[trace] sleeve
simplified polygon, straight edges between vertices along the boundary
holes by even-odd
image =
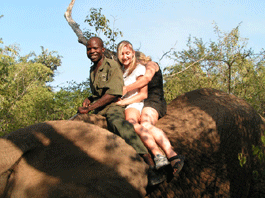
[[[111,65],[111,66],[108,73],[108,79],[105,85],[106,91],[105,93],[107,94],[114,95],[122,96],[123,90],[124,81],[123,80],[123,75],[122,71],[119,66],[115,64],[116,65]]]
[[[137,65],[136,69],[135,67],[135,74],[136,78],[140,76],[143,76],[145,74],[146,70],[145,66],[138,64],[140,65]]]

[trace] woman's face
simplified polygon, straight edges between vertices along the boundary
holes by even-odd
[[[124,67],[127,67],[132,63],[134,55],[134,51],[127,46],[124,46],[121,52],[120,62],[122,63]]]

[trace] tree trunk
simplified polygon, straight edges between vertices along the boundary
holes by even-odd
[[[81,26],[73,20],[72,15],[72,9],[74,5],[75,1],[76,0],[71,0],[71,1],[64,15],[68,23],[73,30],[75,34],[76,34],[78,38],[78,42],[86,46],[87,44],[88,39],[83,35],[83,33],[79,27]],[[116,52],[111,51],[108,49],[106,49],[104,53],[104,56],[108,58],[113,59],[117,61],[117,57]]]

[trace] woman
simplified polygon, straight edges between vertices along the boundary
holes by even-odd
[[[124,96],[123,99],[118,102],[119,105],[126,105],[125,114],[126,119],[134,125],[136,133],[139,135],[145,145],[150,151],[154,155],[154,159],[157,169],[169,164],[167,157],[170,161],[175,173],[179,172],[183,165],[184,160],[182,160],[172,148],[171,144],[166,136],[163,131],[157,128],[152,124],[156,123],[155,119],[159,120],[156,118],[152,108],[148,106],[149,102],[145,108],[145,112],[142,111],[144,105],[143,100],[147,98],[147,83],[132,90],[129,86],[133,83],[144,81],[143,77],[149,71],[145,71],[145,67],[139,63],[147,64],[145,63],[149,60],[141,59],[137,60],[135,56],[136,55],[131,44],[127,41],[122,41],[118,46],[118,59],[123,67],[124,71],[124,75],[125,91],[127,88],[127,92]],[[164,156],[163,152],[159,149],[158,144],[166,154],[166,156]],[[154,67],[153,73],[158,72]]]

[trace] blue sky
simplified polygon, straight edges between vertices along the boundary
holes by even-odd
[[[80,29],[89,28],[84,22],[85,18],[89,13],[90,8],[102,8],[102,12],[112,23],[115,16],[115,27],[122,31],[124,36],[117,41],[125,39],[131,41],[135,48],[140,48],[146,55],[150,55],[154,61],[158,61],[164,53],[168,51],[173,47],[177,52],[185,48],[189,34],[193,37],[202,38],[204,42],[217,39],[213,29],[213,21],[215,21],[221,30],[228,32],[237,26],[241,21],[240,32],[241,37],[249,38],[248,47],[254,49],[256,53],[265,47],[265,0],[151,0],[125,0],[121,1],[115,0],[76,0],[72,14],[73,19],[80,24]],[[58,69],[53,86],[58,85],[64,85],[68,81],[82,82],[88,77],[89,69],[91,63],[86,56],[86,51],[85,47],[77,42],[77,38],[65,19],[64,14],[71,0],[47,0],[43,1],[29,0],[10,0],[0,4],[0,15],[5,15],[0,20],[0,36],[3,40],[5,45],[9,45],[18,44],[20,48],[20,54],[25,55],[33,51],[40,55],[41,46],[50,51],[57,51],[59,55],[63,56],[62,61],[62,66]],[[168,60],[164,59],[159,64],[163,68],[173,63]]]

